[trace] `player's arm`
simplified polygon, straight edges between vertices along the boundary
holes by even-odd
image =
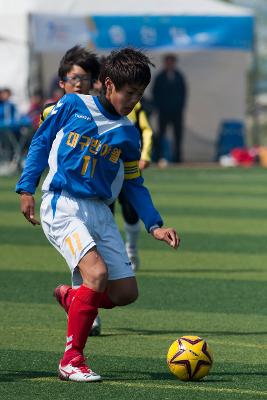
[[[21,191],[20,194],[21,211],[27,220],[33,225],[39,225],[40,223],[35,217],[35,200],[32,194],[28,192]],[[49,103],[44,106],[43,110],[40,115],[38,127],[40,127],[49,115],[56,104],[57,103]],[[38,186],[41,176],[40,174],[36,182],[36,187]]]
[[[146,113],[142,106],[138,114],[138,125],[139,125],[142,136],[142,146],[141,157],[139,163],[139,168],[142,170],[146,168],[150,165],[152,152],[152,140],[153,132],[148,120]]]
[[[142,139],[142,148],[141,155],[139,163],[139,168],[142,170],[148,167],[151,161],[152,147],[152,138],[153,132],[148,120],[145,110],[142,106],[141,102],[138,102],[132,111],[128,116],[128,117],[135,125],[140,132]]]
[[[35,203],[33,195],[34,194],[40,177],[45,168],[48,166],[48,159],[51,147],[58,131],[63,127],[71,108],[69,100],[63,99],[55,107],[53,111],[36,132],[32,140],[27,157],[23,172],[16,186],[16,192],[20,194],[21,211],[27,220],[34,225],[38,224],[39,222],[35,217]]]

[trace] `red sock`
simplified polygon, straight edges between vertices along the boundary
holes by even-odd
[[[71,303],[77,291],[77,289],[71,288],[70,288],[67,293],[67,295],[65,299],[65,303],[67,307],[68,310],[69,308]]]
[[[63,366],[69,363],[70,360],[78,355],[82,355],[88,337],[88,333],[90,330],[94,320],[97,316],[99,304],[103,295],[103,292],[97,292],[83,285],[78,289],[77,289],[70,306],[68,314],[68,323],[66,347],[62,362]]]
[[[108,289],[106,289],[102,295],[101,302],[100,300],[99,306],[100,308],[111,309],[115,307],[117,305],[113,303],[108,294]]]
[[[99,308],[110,309],[111,309],[117,306],[115,305],[117,304],[113,303],[108,294],[108,289],[107,289],[102,293],[102,297],[101,300],[99,304]],[[76,293],[78,289],[73,288],[68,291],[68,295],[66,299],[66,303],[69,309],[70,303],[71,305],[72,300]]]

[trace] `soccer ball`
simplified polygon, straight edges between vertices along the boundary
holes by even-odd
[[[211,349],[205,340],[197,336],[182,336],[171,344],[167,354],[167,363],[170,370],[177,378],[183,381],[200,380],[209,373],[213,363],[213,357]]]

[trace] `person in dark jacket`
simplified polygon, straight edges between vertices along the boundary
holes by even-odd
[[[179,163],[182,161],[182,149],[181,151],[183,135],[183,117],[186,104],[187,91],[185,79],[182,73],[176,68],[177,58],[174,54],[167,54],[164,58],[164,66],[162,71],[156,76],[152,90],[154,103],[158,116],[158,132],[155,141],[155,157],[157,162],[164,157],[163,139],[166,134],[167,127],[171,126],[173,130],[174,142],[174,148],[173,161]]]

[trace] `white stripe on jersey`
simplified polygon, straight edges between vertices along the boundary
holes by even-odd
[[[126,126],[133,125],[133,123],[126,117],[122,117],[118,120],[111,120],[105,117],[96,105],[92,96],[77,94],[86,105],[89,109],[89,110],[92,115],[93,119],[96,124],[98,128],[98,134],[101,135],[108,131],[122,126]]]
[[[57,172],[58,169],[57,158],[58,149],[64,134],[63,129],[61,129],[57,134],[53,143],[51,149],[48,160],[49,166],[49,172],[43,183],[42,187],[42,191],[47,192],[45,191],[49,191],[49,187],[52,181],[54,176]]]
[[[120,166],[117,174],[114,180],[111,185],[111,189],[112,197],[104,201],[105,203],[109,205],[113,203],[117,198],[121,190],[123,184],[124,176],[124,165],[122,160],[119,160]]]

